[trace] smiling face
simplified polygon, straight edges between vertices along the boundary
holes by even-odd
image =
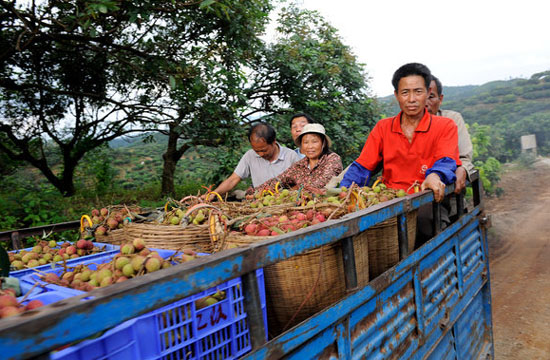
[[[292,119],[291,126],[291,135],[294,142],[297,138],[300,134],[303,128],[308,122],[307,118],[303,116],[302,116]]]
[[[277,156],[277,151],[278,147],[276,142],[269,144],[262,138],[252,135],[250,139],[250,143],[252,148],[258,155],[266,160],[271,161],[275,160],[276,154]]]
[[[301,139],[301,149],[302,151],[308,159],[313,160],[320,159],[323,149],[324,141],[323,143],[324,138],[321,135],[310,133],[304,135]]]
[[[424,78],[418,75],[405,76],[399,80],[398,89],[395,93],[395,96],[399,104],[401,109],[406,116],[410,118],[414,118],[423,116],[428,95]]]

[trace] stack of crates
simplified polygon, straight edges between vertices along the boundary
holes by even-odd
[[[246,313],[244,309],[244,298],[240,276],[214,287],[125,322],[107,331],[97,338],[86,340],[73,346],[51,353],[51,360],[94,360],[175,359],[236,359],[251,350],[251,345]],[[29,296],[28,301],[42,297],[45,304],[85,293],[85,292],[39,281],[37,273],[31,273],[20,277],[22,287],[28,287],[37,282],[45,289],[45,293]],[[263,270],[259,268],[256,272],[267,339],[267,321],[265,291]],[[222,291],[225,292],[225,298],[211,305],[198,309],[195,301]],[[112,253],[90,259],[82,259],[77,263],[87,265],[92,268],[97,264],[106,263],[116,254]],[[157,252],[165,259],[173,255],[175,251],[150,249]],[[41,270],[43,273],[54,272],[61,273],[62,269],[50,269]]]

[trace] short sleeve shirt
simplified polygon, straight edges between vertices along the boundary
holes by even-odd
[[[459,157],[457,127],[453,120],[444,117],[434,116],[425,111],[424,115],[417,127],[410,143],[401,129],[401,113],[397,116],[380,120],[375,126],[369,135],[357,162],[368,170],[373,171],[382,160],[384,161],[383,176],[385,184],[390,188],[407,189],[416,181],[421,184],[424,180],[426,171],[432,167],[437,160],[447,157],[456,161],[457,165],[461,164]]]
[[[268,180],[277,176],[280,174],[294,163],[300,159],[294,151],[283,146],[278,143],[279,149],[279,154],[277,159],[271,162],[262,158],[252,149],[248,150],[242,157],[234,171],[242,180],[251,176],[253,187],[257,187],[259,186]]]

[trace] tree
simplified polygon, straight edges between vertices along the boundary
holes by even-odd
[[[275,43],[266,46],[263,57],[252,66],[257,70],[253,75],[253,81],[247,92],[247,97],[253,102],[244,117],[261,114],[274,123],[285,140],[289,141],[288,118],[291,112],[308,112],[317,121],[324,124],[334,143],[334,150],[341,155],[345,163],[349,163],[358,156],[370,129],[379,118],[380,110],[375,100],[369,96],[368,77],[364,69],[364,65],[359,63],[349,47],[344,44],[337,31],[316,11],[302,10],[292,6],[282,10],[277,29],[277,39]]]
[[[0,56],[0,133],[8,141],[0,143],[0,150],[14,160],[24,161],[39,169],[50,182],[65,196],[74,195],[74,170],[84,155],[121,135],[131,131],[130,126],[154,116],[156,103],[162,94],[150,90],[146,104],[137,95],[145,91],[133,81],[133,73],[147,71],[134,59],[139,58],[142,63],[154,60],[153,56],[133,45],[143,43],[149,29],[139,24],[140,18],[151,13],[152,8],[136,2],[117,2],[105,0],[89,1],[53,1],[33,2],[2,1],[1,5],[4,11],[0,19],[0,42],[2,49]]]
[[[242,119],[237,112],[248,104],[244,92],[246,80],[245,69],[261,46],[260,37],[268,20],[267,15],[271,9],[270,1],[246,0],[248,1],[220,1],[212,5],[211,11],[201,11],[188,7],[180,10],[183,17],[188,17],[188,21],[166,19],[166,46],[176,48],[177,52],[171,64],[173,68],[169,78],[171,87],[169,93],[170,105],[174,110],[174,114],[161,123],[158,130],[168,136],[168,145],[163,155],[164,163],[162,178],[162,194],[174,194],[174,175],[177,163],[188,149],[199,145],[218,146],[224,145],[232,147],[242,140],[237,134],[242,131]]]

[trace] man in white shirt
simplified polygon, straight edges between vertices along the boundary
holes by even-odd
[[[243,179],[251,177],[253,187],[257,187],[266,181],[280,174],[295,162],[299,160],[298,154],[292,150],[280,145],[276,140],[276,133],[272,126],[262,121],[251,126],[248,133],[248,138],[252,148],[243,155],[233,173],[217,187],[214,191],[222,195],[230,191]]]

